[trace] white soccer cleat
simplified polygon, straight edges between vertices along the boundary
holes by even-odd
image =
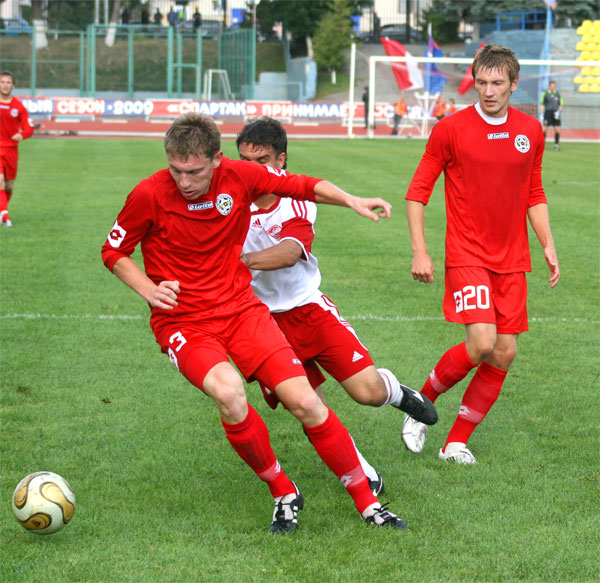
[[[453,461],[457,463],[467,465],[476,464],[477,460],[466,446],[466,444],[458,442],[452,442],[446,445],[445,450],[440,449],[439,454],[439,458],[446,461]]]
[[[417,421],[408,415],[405,415],[402,431],[402,439],[407,449],[414,453],[420,453],[423,449],[428,429],[427,425],[418,421]]]
[[[12,221],[9,219],[7,219],[2,222],[3,226],[9,228],[13,226]]]

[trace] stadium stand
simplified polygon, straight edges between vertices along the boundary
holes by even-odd
[[[582,61],[595,61],[600,60],[600,20],[585,20],[577,30],[578,39],[575,45],[575,50],[579,53],[575,60]],[[581,71],[573,77],[573,84],[576,86],[579,93],[600,93],[600,67],[592,67],[586,66],[581,68]]]

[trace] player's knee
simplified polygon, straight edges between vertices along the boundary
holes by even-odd
[[[222,416],[228,419],[234,419],[240,422],[244,419],[247,409],[247,400],[242,381],[238,375],[227,375],[212,379],[209,386],[205,386],[205,393],[212,398],[215,402]]]
[[[378,373],[376,373],[363,381],[359,386],[345,387],[348,393],[354,400],[362,405],[377,407],[382,405],[386,400],[388,396],[387,390],[383,381]]]
[[[510,345],[496,346],[492,355],[494,363],[500,368],[504,370],[507,370],[516,357],[517,353],[517,347],[515,343],[514,345]]]
[[[299,391],[290,398],[286,399],[285,406],[303,425],[313,426],[322,422],[327,418],[327,408],[317,394],[311,389],[303,391]]]

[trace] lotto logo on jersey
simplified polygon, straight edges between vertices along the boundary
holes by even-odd
[[[228,194],[221,193],[217,196],[216,203],[216,207],[219,212],[220,213],[225,216],[229,214],[233,207],[233,198]]]
[[[514,143],[517,150],[522,153],[527,153],[530,148],[530,143],[528,137],[521,134],[516,136]]]
[[[116,220],[112,229],[108,235],[107,239],[110,245],[114,248],[119,248],[127,233],[118,223]]]
[[[16,108],[12,108],[10,111],[10,115],[15,118],[19,116],[19,112]]]

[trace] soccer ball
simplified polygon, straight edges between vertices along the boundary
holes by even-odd
[[[72,519],[75,509],[75,496],[71,487],[67,481],[56,473],[43,471],[27,475],[17,486],[12,497],[12,507],[14,515],[24,528],[36,534],[51,534],[61,529]]]

